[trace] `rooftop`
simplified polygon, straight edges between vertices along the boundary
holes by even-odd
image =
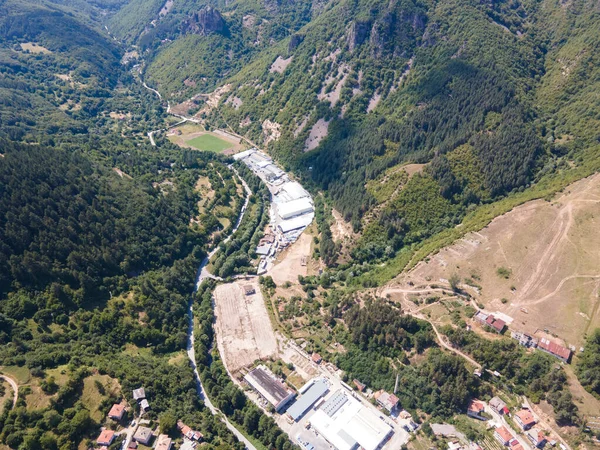
[[[506,427],[502,426],[496,429],[496,431],[505,442],[506,442],[510,441],[513,437],[512,433],[510,433]]]
[[[136,400],[142,399],[146,397],[145,390],[142,386],[141,388],[135,389],[133,392],[133,398]]]
[[[541,338],[538,344],[538,348],[545,350],[550,353],[566,360],[568,360],[571,355],[571,350],[560,345],[547,339]]]
[[[485,404],[482,402],[478,400],[471,400],[468,407],[468,411],[479,413],[484,411],[485,409]]]
[[[104,429],[100,434],[98,438],[97,439],[97,443],[100,445],[105,445],[107,446],[111,444],[114,438],[115,432],[111,430],[107,429]]]
[[[244,376],[245,380],[264,397],[277,409],[281,405],[287,401],[293,392],[286,388],[284,384],[267,371],[266,367],[262,366],[259,366]]]
[[[120,404],[113,404],[108,414],[109,417],[114,417],[121,418],[124,412],[125,408],[125,406]]]
[[[172,440],[167,436],[169,435],[161,434],[158,437],[157,442],[155,448],[155,450],[168,450],[170,449],[172,444]]]
[[[296,422],[305,412],[311,408],[314,403],[326,394],[329,390],[329,385],[325,380],[321,379],[315,381],[307,391],[295,402],[288,408],[287,412]]]
[[[520,419],[522,423],[526,425],[535,423],[535,419],[532,414],[529,410],[520,410],[514,415]]]

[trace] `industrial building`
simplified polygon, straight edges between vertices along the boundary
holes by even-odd
[[[287,413],[294,421],[298,421],[319,399],[326,395],[329,390],[329,385],[325,379],[318,379],[310,382],[311,384],[301,397],[297,400],[288,408]]]
[[[367,450],[379,450],[393,433],[392,428],[362,403],[343,390],[338,390],[316,411],[310,419],[311,425],[322,437],[338,450],[354,450],[360,448]]]
[[[566,363],[568,363],[571,356],[571,350],[560,345],[545,338],[541,338],[538,344],[538,349],[539,349],[561,360]]]
[[[244,376],[244,380],[266,400],[274,407],[277,412],[281,411],[295,396],[294,392],[286,387],[283,383],[272,374],[266,366],[261,365],[254,369],[246,375]]]
[[[302,198],[283,203],[276,204],[277,209],[280,217],[284,220],[288,219],[307,213],[313,212],[314,208],[312,203],[310,199],[305,197],[306,198]]]

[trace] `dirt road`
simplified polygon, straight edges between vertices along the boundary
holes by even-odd
[[[13,407],[15,407],[18,399],[18,385],[16,381],[9,377],[4,375],[0,375],[0,379],[3,379],[9,383],[14,392],[13,399]]]

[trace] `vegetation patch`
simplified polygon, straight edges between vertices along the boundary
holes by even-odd
[[[204,134],[187,141],[187,144],[199,150],[208,151],[219,153],[232,147],[232,144],[222,139],[210,134]]]

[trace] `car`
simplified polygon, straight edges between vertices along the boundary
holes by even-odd
[[[137,423],[134,419],[133,421],[132,421],[130,426],[133,427],[135,427]]]

